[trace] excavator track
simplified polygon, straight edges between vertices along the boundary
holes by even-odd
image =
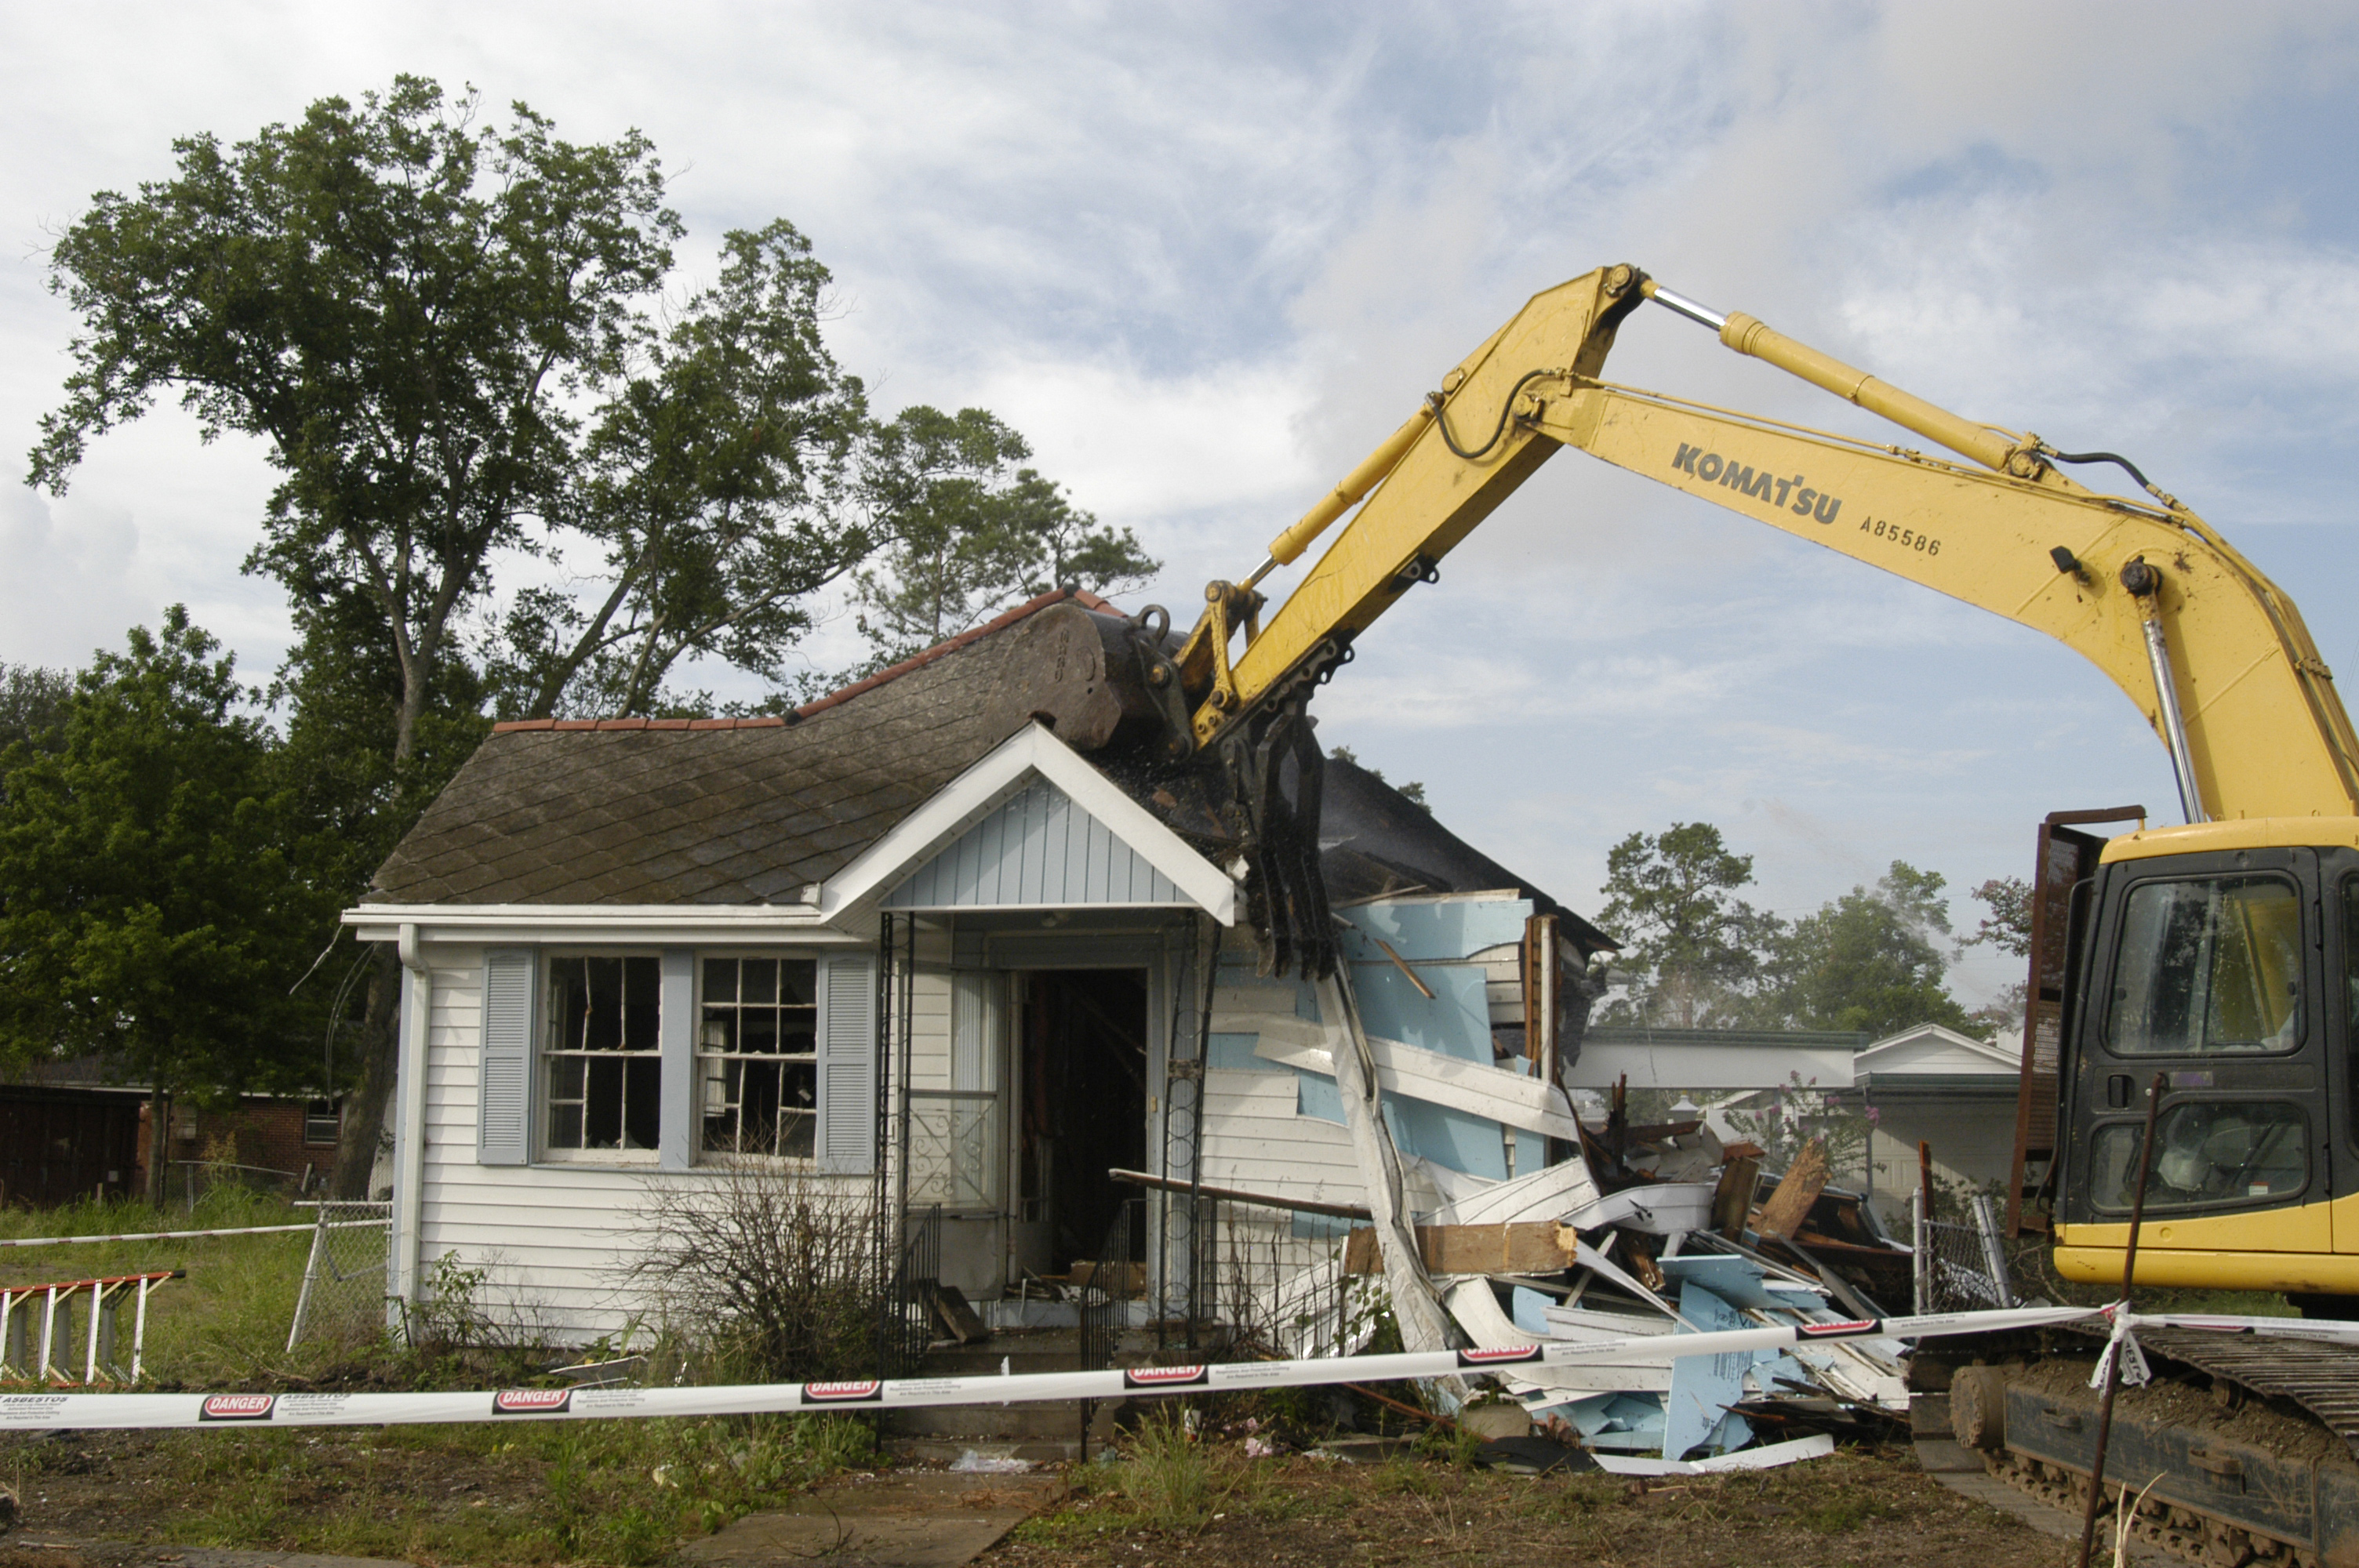
[[[2359,1457],[2359,1351],[2342,1346],[2183,1328],[2140,1329],[2137,1339],[2151,1361],[2158,1357],[2231,1383],[2259,1399],[2283,1399],[2298,1405],[2348,1444],[2355,1459]]]
[[[2118,1394],[2105,1465],[2107,1496],[2118,1499],[2125,1487],[2137,1499],[2133,1538],[2190,1561],[2226,1568],[2260,1564],[2296,1568],[2359,1568],[2359,1352],[2346,1347],[2186,1329],[2154,1329],[2137,1336],[2155,1379]],[[2084,1508],[2097,1429],[2098,1395],[2087,1386],[2102,1335],[2067,1333],[2027,1359],[1956,1368],[1949,1399],[1956,1441],[1980,1455],[1993,1477],[2077,1517]],[[2100,1536],[2112,1540],[2114,1508],[2100,1513]]]

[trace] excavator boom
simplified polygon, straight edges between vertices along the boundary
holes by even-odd
[[[1445,379],[1440,391],[1309,515],[1273,542],[1270,559],[1242,589],[1222,582],[1180,660],[1195,747],[1212,747],[1310,664],[1333,660],[1560,447],[1568,446],[2048,633],[2088,657],[2145,713],[2171,755],[2187,817],[2359,816],[2359,741],[2293,603],[2199,517],[2167,496],[2139,502],[2093,492],[2063,474],[2044,443],[1952,415],[1740,316],[1721,317],[1616,266],[1540,293]],[[1601,375],[1618,325],[1649,297],[1716,330],[1728,346],[1788,371],[1971,460],[1964,463],[1610,384]],[[1292,558],[1364,493],[1367,500],[1286,600],[1232,656],[1226,642],[1261,608],[1253,583]]]

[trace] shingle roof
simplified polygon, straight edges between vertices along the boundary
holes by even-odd
[[[737,904],[799,902],[803,887],[827,880],[1036,715],[1188,840],[1212,846],[1227,835],[1209,804],[1221,792],[1203,775],[1184,785],[1126,737],[1160,734],[1150,713],[1103,677],[1108,660],[1125,656],[1127,632],[1095,596],[1059,590],[788,716],[730,719],[535,720],[498,725],[379,869],[367,902],[411,904]],[[1356,897],[1414,887],[1440,892],[1516,887],[1567,918],[1566,933],[1586,952],[1613,943],[1365,772],[1340,760],[1328,764],[1321,866],[1333,897]]]
[[[1003,673],[1028,639],[993,635],[1077,596],[1058,590],[891,670],[785,717],[731,720],[543,720],[497,726],[377,871],[370,902],[477,903],[743,903],[796,901],[803,886],[830,877],[1030,718],[1036,695]],[[1060,614],[1088,621],[1079,606]]]

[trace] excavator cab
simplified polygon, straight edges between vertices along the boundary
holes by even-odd
[[[2162,1078],[2136,1277],[2144,1284],[2279,1291],[2300,1296],[2359,1296],[2359,1154],[2353,1142],[2353,1054],[2359,1028],[2359,825],[2309,818],[2246,820],[2136,831],[2113,839],[2073,898],[2071,982],[2062,1020],[2057,1269],[2067,1278],[2116,1283],[2143,1152],[2147,1088]]]

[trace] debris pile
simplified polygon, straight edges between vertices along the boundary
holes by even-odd
[[[1651,1127],[1625,1125],[1620,1091],[1603,1127],[1583,1126],[1582,1155],[1448,1204],[1416,1228],[1422,1261],[1461,1332],[1479,1349],[1571,1341],[1613,1346],[1593,1359],[1492,1374],[1540,1432],[1588,1450],[1602,1466],[1635,1474],[1779,1464],[1827,1451],[1835,1436],[1870,1434],[1908,1418],[1901,1342],[1879,1338],[1832,1340],[1787,1351],[1675,1357],[1668,1350],[1680,1334],[1884,1317],[1910,1310],[1911,1249],[1884,1236],[1860,1197],[1830,1186],[1823,1148],[1808,1143],[1782,1172],[1765,1172],[1757,1145],[1723,1142],[1698,1120]],[[1374,1231],[1359,1228],[1349,1237],[1341,1264],[1344,1274],[1381,1273]]]

